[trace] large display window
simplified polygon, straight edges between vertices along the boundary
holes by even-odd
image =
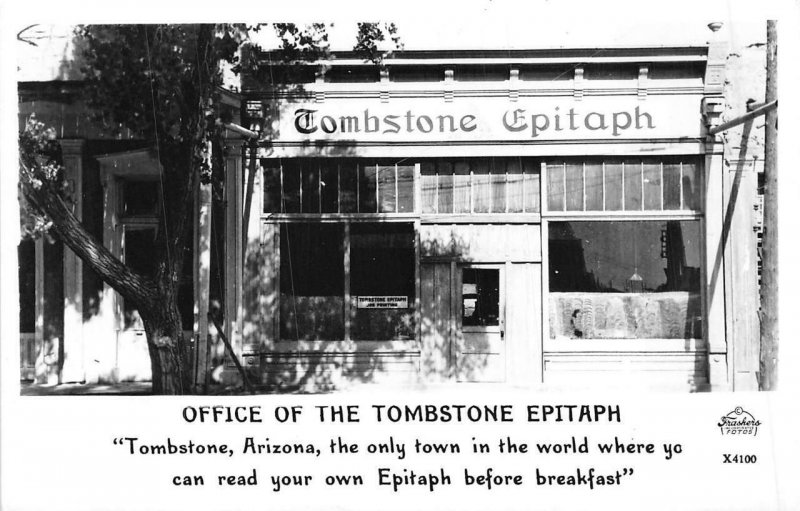
[[[702,250],[701,166],[696,158],[669,157],[664,159],[650,158],[626,158],[599,160],[574,159],[546,163],[546,196],[549,327],[549,339],[703,339]]]
[[[700,221],[591,221],[549,222],[549,247],[550,338],[621,339],[681,339],[702,338],[701,273],[701,244]]]
[[[415,230],[411,222],[289,222],[280,225],[280,339],[287,341],[355,340],[361,341],[411,340],[416,337],[415,301],[416,295]]]

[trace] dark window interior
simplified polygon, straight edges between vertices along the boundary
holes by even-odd
[[[499,269],[463,268],[462,273],[462,326],[498,326],[500,313],[499,302]]]
[[[549,232],[550,292],[660,292],[683,291],[700,292],[700,223],[696,221],[622,221],[550,222]]]
[[[343,307],[344,303],[344,277],[343,226],[339,224],[298,223],[281,225],[280,234],[280,287],[281,291],[280,310],[280,334],[282,339],[293,340],[319,340],[342,339],[344,335]]]
[[[350,228],[351,261],[350,292],[353,297],[366,296],[403,296],[407,298],[407,308],[355,309],[352,336],[356,340],[376,340],[411,339],[415,338],[414,303],[416,292],[414,233],[413,223],[353,223]]]
[[[34,333],[35,327],[35,241],[31,239],[26,239],[21,241],[18,247],[18,253],[19,269],[18,273],[19,281],[19,314],[20,332],[27,333]]]

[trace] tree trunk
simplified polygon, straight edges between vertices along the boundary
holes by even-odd
[[[165,296],[151,307],[140,311],[140,315],[144,324],[151,363],[152,377],[152,393],[159,395],[185,395],[194,393],[191,370],[191,351],[188,343],[183,334],[181,321],[175,300]]]

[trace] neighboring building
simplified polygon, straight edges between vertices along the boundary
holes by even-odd
[[[225,355],[219,343],[205,344],[208,330],[201,312],[210,300],[222,303],[227,333],[243,365],[262,383],[310,390],[377,381],[431,384],[448,381],[490,382],[549,387],[637,385],[690,390],[757,388],[758,349],[753,208],[756,180],[735,171],[752,154],[732,156],[722,137],[707,137],[707,129],[720,123],[726,100],[740,102],[725,85],[728,45],[720,40],[707,45],[496,50],[409,50],[393,54],[380,68],[346,52],[294,72],[289,86],[271,84],[283,70],[242,78],[241,96],[228,95],[232,106],[241,101],[241,124],[264,134],[256,149],[239,140],[228,140],[225,198],[214,203],[211,223],[199,210],[209,201],[198,196],[193,265],[185,280],[184,325],[193,325],[198,364],[211,371]],[[39,241],[20,244],[24,371],[40,380],[88,381],[148,378],[147,348],[135,312],[56,244]],[[56,84],[21,84],[21,120],[30,112],[58,112],[64,131],[65,164],[83,219],[114,253],[145,270],[148,238],[158,223],[157,202],[147,200],[158,167],[146,141],[105,141],[102,129],[81,125],[82,106],[62,95],[44,106],[40,97]],[[264,53],[264,62],[280,62],[279,54]]]

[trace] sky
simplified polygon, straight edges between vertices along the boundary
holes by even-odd
[[[241,18],[225,19],[218,9],[208,9],[212,4],[198,3],[198,10],[176,9],[163,5],[149,10],[150,0],[144,0],[142,9],[133,13],[123,10],[91,9],[92,1],[77,9],[74,3],[64,12],[58,3],[49,8],[32,11],[16,5],[4,5],[4,13],[11,14],[11,25],[18,31],[34,24],[23,34],[37,46],[19,42],[14,45],[20,81],[51,80],[58,77],[61,60],[71,55],[71,23],[128,22],[264,21],[325,22],[334,25],[329,30],[331,47],[335,50],[352,49],[356,22],[367,20],[395,20],[405,50],[571,48],[646,46],[705,45],[714,35],[707,26],[712,21],[723,22],[722,28],[716,36],[728,40],[733,48],[765,41],[765,18],[780,15],[779,2],[744,2],[717,0],[698,2],[682,1],[638,3],[625,1],[588,2],[571,0],[559,1],[476,0],[458,3],[448,2],[427,3],[416,0],[403,1],[404,9],[375,9],[373,3],[354,1],[336,3],[337,9],[332,9],[331,5],[310,0],[303,3],[307,8],[300,11],[284,2],[264,8],[265,3],[254,3],[252,8],[237,9],[237,13],[224,13]],[[275,45],[276,39],[268,29],[258,40],[266,49]]]

